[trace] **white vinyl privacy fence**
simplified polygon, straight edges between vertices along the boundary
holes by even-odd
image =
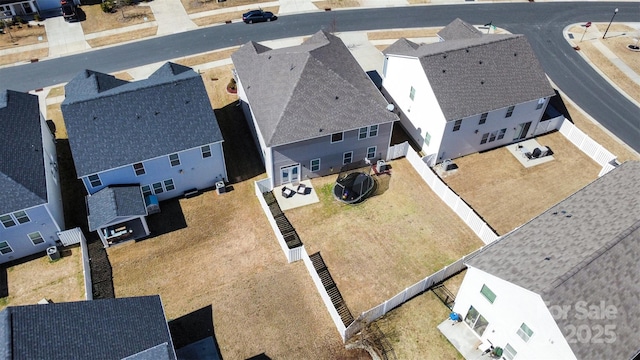
[[[406,158],[416,171],[437,196],[441,198],[470,228],[486,245],[496,240],[498,236],[466,202],[461,198],[443,182],[412,148],[408,148]]]
[[[90,264],[90,260],[88,252],[88,246],[85,237],[80,227],[76,227],[76,228],[63,231],[56,233],[64,246],[71,246],[79,243],[81,248],[83,271],[85,294],[85,300],[93,300],[93,295],[91,275]]]
[[[618,164],[616,157],[602,146],[579,129],[573,124],[565,118],[559,130],[565,137],[588,156],[598,163],[602,168],[599,174],[599,177],[614,169]]]

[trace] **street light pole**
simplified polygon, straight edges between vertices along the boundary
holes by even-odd
[[[615,8],[614,12],[609,24],[608,25],[606,29],[602,39],[605,39],[605,37],[611,25],[611,24],[615,17],[618,11],[618,8]]]

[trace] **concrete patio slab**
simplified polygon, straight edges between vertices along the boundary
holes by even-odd
[[[306,187],[306,192],[303,194],[296,192],[298,185],[287,184],[282,186],[276,187],[273,189],[273,193],[282,211],[288,210],[320,202],[315,190],[312,186],[310,179],[299,182]],[[287,198],[284,197],[282,190],[285,187],[294,191],[293,195]]]
[[[483,356],[483,351],[478,348],[481,343],[481,341],[475,333],[470,329],[466,323],[462,322],[454,322],[448,319],[436,326],[438,329],[466,360],[475,360],[488,358],[488,356]]]
[[[506,146],[507,150],[526,168],[528,168],[544,163],[554,160],[554,156],[550,155],[539,158],[535,158],[529,159],[525,156],[525,153],[532,152],[536,148],[543,147],[534,139],[530,139],[523,141],[516,144],[511,144]]]

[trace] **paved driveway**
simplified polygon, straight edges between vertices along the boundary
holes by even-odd
[[[84,35],[80,22],[74,22],[70,23],[66,22],[62,16],[47,18],[45,21],[45,28],[49,44],[49,57],[58,57],[62,55],[66,55],[83,51],[90,48],[90,47],[86,41]]]

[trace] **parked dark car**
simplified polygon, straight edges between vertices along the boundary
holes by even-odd
[[[278,18],[271,12],[260,10],[253,10],[243,14],[242,19],[245,23],[249,24],[257,22],[269,22]]]
[[[77,20],[77,16],[76,9],[77,7],[73,1],[74,0],[62,0],[61,3],[61,8],[64,20],[69,22],[70,21],[75,21]]]

